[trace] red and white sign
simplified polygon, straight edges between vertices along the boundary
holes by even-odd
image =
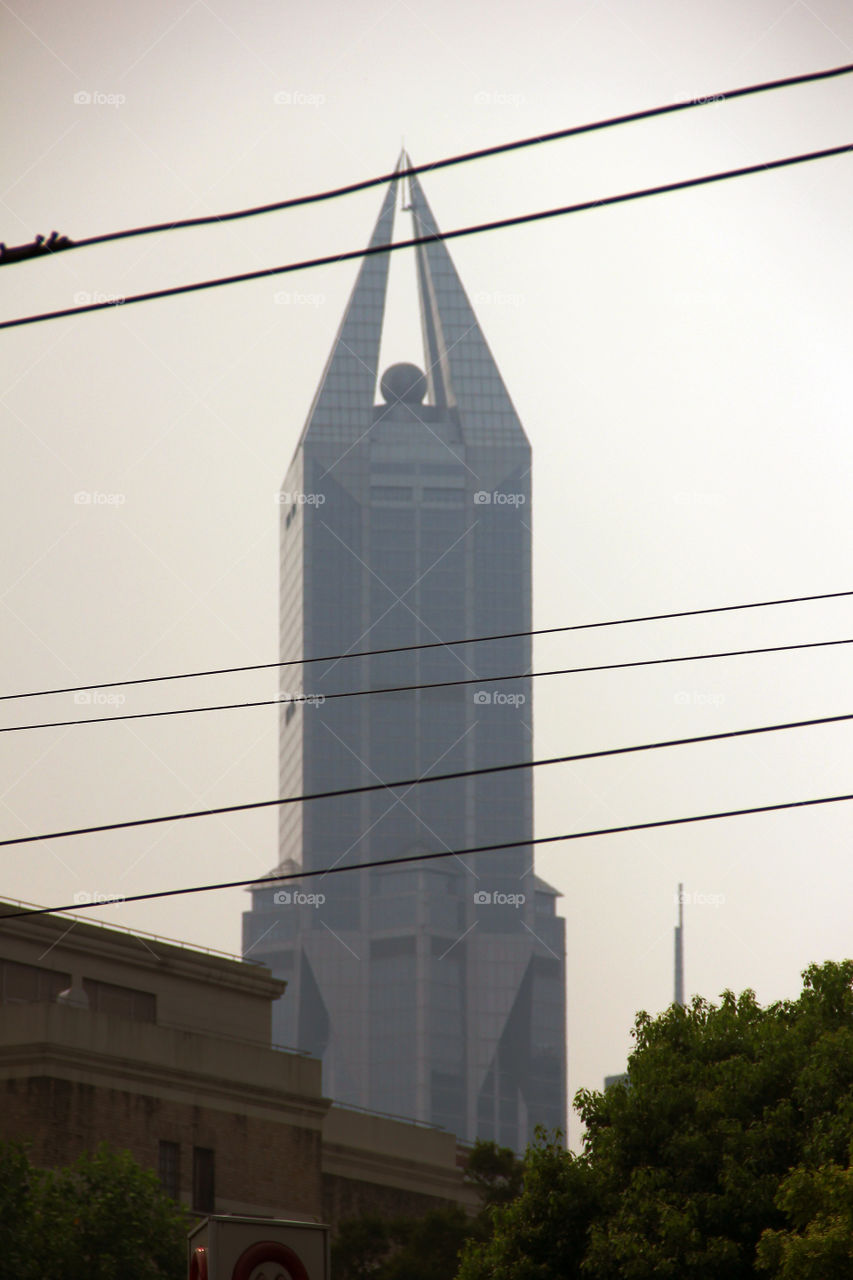
[[[329,1280],[329,1228],[320,1224],[261,1218],[215,1215],[206,1219],[189,1233],[189,1280]]]

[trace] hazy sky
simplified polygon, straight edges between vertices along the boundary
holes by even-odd
[[[453,243],[451,251],[533,446],[534,624],[538,627],[850,589],[851,158],[845,157]],[[265,203],[388,171],[404,141],[416,162],[646,107],[853,61],[853,10],[839,0],[595,0],[591,2],[286,4],[156,0],[137,6],[4,2],[2,240],[14,245],[55,229],[72,237]],[[348,264],[3,333],[2,693],[271,660],[277,658],[277,490],[300,432],[357,269]],[[569,1095],[624,1067],[635,1010],[661,1011],[671,999],[675,887],[685,882],[686,991],[710,997],[751,986],[763,1002],[796,994],[805,964],[853,954],[851,805],[839,805],[549,846],[537,866],[561,891],[568,932]],[[2,735],[2,837],[273,797],[277,793],[276,710],[258,710]],[[435,174],[422,181],[443,229],[850,142],[853,81],[846,79],[701,109]],[[852,649],[844,647],[535,681],[536,755],[558,754],[853,711]],[[852,791],[853,729],[844,724],[535,771],[538,836]],[[80,251],[3,270],[1,315],[9,317],[363,246],[381,200],[374,191],[311,209]],[[264,873],[277,861],[274,811],[3,849],[3,894],[49,906],[83,892],[125,894]],[[853,636],[853,599],[558,636],[536,643],[536,669]],[[99,910],[91,916],[237,952],[245,893],[231,891]],[[123,690],[122,712],[272,697],[277,681],[273,673]],[[422,358],[409,256],[394,258],[384,361]],[[3,724],[70,718],[82,709],[70,695],[3,705]]]

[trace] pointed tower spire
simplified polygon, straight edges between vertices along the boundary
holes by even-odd
[[[309,429],[316,439],[339,443],[351,443],[371,426],[387,285],[390,254],[377,253],[364,258],[300,439],[302,444]],[[389,184],[368,246],[372,248],[392,243],[397,182],[396,177]],[[396,167],[397,173],[403,165],[402,151]],[[342,416],[341,410],[345,407],[349,411]]]
[[[456,407],[459,411],[464,441],[470,445],[526,442],[522,427],[464,289],[443,241],[436,240],[416,248],[420,302],[430,399],[438,407]],[[410,201],[416,237],[437,235],[438,228],[417,176],[409,177]]]

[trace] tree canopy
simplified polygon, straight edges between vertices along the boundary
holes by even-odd
[[[186,1272],[186,1235],[190,1220],[185,1211],[165,1194],[155,1173],[139,1166],[129,1153],[102,1144],[95,1153],[83,1153],[71,1167],[44,1171],[33,1166],[21,1144],[1,1143],[0,1148],[0,1280],[41,1280],[61,1276],[63,1280],[148,1280],[184,1280]]]
[[[332,1274],[335,1280],[453,1280],[457,1273],[460,1250],[468,1239],[486,1239],[490,1230],[490,1208],[513,1200],[521,1191],[524,1165],[511,1149],[498,1147],[494,1142],[478,1141],[470,1153],[465,1172],[465,1180],[478,1190],[482,1207],[480,1214],[471,1217],[459,1206],[440,1207],[422,1217],[402,1216],[386,1220],[378,1215],[367,1215],[342,1222],[332,1243]]]
[[[755,1276],[797,1280],[853,1275],[853,1176],[850,1147],[853,1129],[853,961],[807,968],[799,999],[760,1007],[753,992],[724,993],[718,1005],[696,997],[688,1008],[675,1005],[655,1019],[641,1012],[636,1019],[627,1080],[602,1092],[581,1090],[574,1102],[586,1126],[583,1153],[576,1157],[543,1134],[527,1155],[522,1195],[493,1212],[490,1239],[466,1245],[459,1280],[647,1280],[690,1276],[692,1280],[734,1280]]]

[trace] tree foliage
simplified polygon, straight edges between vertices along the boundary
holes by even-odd
[[[853,1274],[853,1173],[850,1148],[853,1114],[853,961],[807,968],[800,998],[761,1008],[752,992],[724,993],[718,1006],[696,997],[688,1009],[674,1005],[657,1019],[641,1012],[636,1020],[627,1080],[603,1092],[581,1091],[574,1102],[586,1126],[583,1155],[575,1157],[542,1134],[527,1156],[522,1195],[494,1213],[490,1239],[467,1245],[459,1280],[675,1280],[739,1280],[746,1277],[813,1280]]]
[[[522,1190],[525,1165],[511,1149],[497,1146],[494,1142],[478,1140],[471,1152],[465,1170],[465,1180],[477,1189],[481,1197],[484,1207],[506,1203],[516,1198]]]
[[[482,1207],[479,1216],[471,1217],[458,1205],[437,1209],[420,1218],[402,1216],[388,1220],[376,1215],[367,1215],[342,1222],[332,1243],[332,1273],[335,1280],[455,1280],[461,1248],[469,1238],[486,1239],[490,1230],[491,1207],[506,1204],[521,1192],[524,1165],[511,1149],[498,1147],[494,1142],[478,1141],[470,1154],[465,1173],[466,1181],[479,1191]]]
[[[553,1277],[569,1278],[577,1275],[583,1253],[586,1225],[593,1210],[596,1192],[587,1160],[573,1156],[562,1147],[559,1133],[552,1139],[539,1130],[537,1143],[528,1149],[524,1167],[523,1191],[515,1199],[495,1206],[490,1212],[491,1231],[485,1242],[473,1238],[465,1245],[458,1280],[549,1280]]]
[[[0,1144],[0,1280],[40,1280],[60,1276],[65,1280],[113,1280],[120,1275],[125,1280],[183,1280],[186,1270],[186,1234],[190,1221],[184,1210],[164,1193],[154,1172],[139,1167],[129,1152],[116,1150],[103,1143],[95,1153],[85,1153],[70,1167],[47,1171],[34,1168],[20,1144]]]
[[[783,1280],[822,1280],[853,1275],[853,1168],[830,1164],[814,1170],[799,1166],[782,1181],[776,1199],[777,1206],[784,1212],[789,1224],[786,1230],[764,1230],[758,1245],[757,1264],[760,1273],[769,1274]]]

